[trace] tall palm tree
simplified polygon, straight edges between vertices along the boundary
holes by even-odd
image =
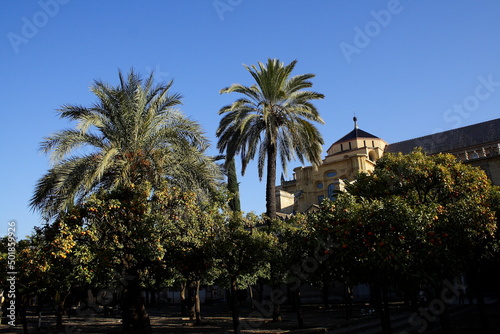
[[[266,190],[266,215],[273,220],[276,216],[276,207],[275,190],[277,157],[280,157],[282,167],[286,173],[287,162],[297,157],[302,162],[306,159],[315,166],[320,165],[323,140],[321,135],[312,122],[324,123],[318,111],[311,101],[324,98],[323,94],[304,89],[312,87],[312,83],[309,79],[314,78],[315,74],[304,74],[291,77],[291,73],[298,61],[292,61],[288,66],[276,59],[268,59],[267,65],[259,62],[257,66],[246,66],[256,83],[249,87],[239,84],[234,84],[221,90],[221,94],[235,92],[245,95],[231,104],[222,108],[219,113],[224,115],[220,122],[217,132],[219,150],[226,153],[226,161],[231,161],[232,157],[239,154],[241,158],[243,176],[249,161],[253,160],[258,151],[258,169],[259,177],[262,181],[264,167],[267,159]]]
[[[63,130],[45,139],[40,146],[44,153],[50,153],[53,166],[38,182],[30,203],[32,208],[42,211],[47,218],[51,218],[102,188],[109,189],[128,188],[145,181],[151,182],[153,187],[158,186],[166,179],[171,183],[187,189],[212,190],[216,178],[220,177],[219,169],[204,152],[208,146],[208,142],[199,125],[185,116],[175,107],[181,103],[179,94],[169,94],[173,81],[166,84],[155,84],[153,73],[144,80],[132,70],[126,77],[119,71],[120,84],[114,87],[99,81],[95,82],[91,90],[98,98],[98,102],[90,107],[75,105],[65,105],[58,111],[61,118],[77,122],[76,128]]]
[[[155,85],[153,73],[144,80],[131,69],[127,77],[119,73],[120,84],[114,87],[97,80],[91,89],[99,101],[92,106],[66,105],[59,110],[60,117],[77,122],[76,128],[63,130],[45,139],[41,146],[42,152],[51,153],[53,166],[38,182],[31,200],[31,207],[41,212],[48,219],[53,219],[70,208],[76,203],[84,202],[90,195],[104,189],[108,191],[116,190],[125,196],[133,197],[135,186],[147,182],[151,184],[153,192],[166,183],[205,193],[215,189],[216,181],[220,176],[220,169],[204,152],[208,146],[208,142],[198,124],[185,116],[174,107],[181,103],[179,94],[170,94],[171,83]],[[144,263],[130,265],[123,259],[126,274],[131,278],[125,290],[123,304],[123,328],[126,333],[150,332],[149,317],[145,310],[140,289],[140,271]],[[143,223],[139,218],[127,224]],[[129,217],[135,217],[132,210]]]

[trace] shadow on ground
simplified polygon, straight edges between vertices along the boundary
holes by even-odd
[[[243,333],[260,333],[264,334],[281,333],[310,333],[373,334],[381,332],[377,316],[373,314],[361,316],[361,312],[354,312],[356,316],[349,320],[345,319],[345,310],[341,305],[326,309],[316,306],[305,306],[303,310],[304,316],[305,328],[301,329],[297,327],[297,314],[290,308],[283,308],[283,321],[277,323],[265,318],[254,317],[248,318],[249,314],[259,314],[250,308],[242,311],[242,320],[250,325]],[[202,325],[194,325],[190,319],[181,317],[177,306],[171,306],[165,309],[149,309],[153,333],[232,333],[232,322],[227,305],[202,306]],[[55,329],[55,316],[47,315],[42,318],[42,333],[50,334],[69,333],[121,333],[121,320],[119,315],[109,316],[90,314],[85,316],[64,318],[64,327],[61,331]],[[481,333],[479,317],[476,305],[452,305],[452,322],[457,334]],[[393,334],[408,333],[441,333],[438,322],[428,324],[425,332],[421,331],[422,327],[411,327],[410,320],[411,312],[395,305],[392,314]],[[487,305],[488,314],[491,329],[487,334],[500,334],[500,303]],[[19,320],[15,328],[1,324],[0,333],[23,333]],[[29,333],[36,333],[36,326],[38,318],[32,314],[28,317],[29,327]]]

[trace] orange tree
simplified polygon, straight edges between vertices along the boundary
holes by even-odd
[[[17,298],[21,319],[25,328],[26,324],[26,309],[29,298],[37,297],[39,309],[43,306],[43,302],[52,297],[57,305],[57,327],[62,328],[62,317],[66,298],[77,289],[90,285],[93,273],[87,264],[93,256],[89,248],[89,239],[87,233],[79,226],[75,224],[75,209],[66,214],[61,216],[54,223],[36,227],[34,232],[29,238],[18,243],[16,252],[17,292]]]
[[[266,232],[274,238],[270,254],[270,285],[272,286],[276,296],[272,302],[274,304],[272,313],[273,321],[281,321],[281,304],[285,301],[285,296],[281,296],[281,289],[283,285],[287,284],[290,292],[293,292],[293,297],[298,315],[298,323],[299,327],[303,327],[303,322],[300,295],[302,283],[311,281],[311,276],[319,268],[319,263],[324,255],[323,250],[325,246],[311,235],[311,231],[308,227],[306,220],[306,216],[302,214],[297,214],[286,219],[276,219],[270,225],[265,228]]]
[[[481,256],[485,248],[493,239],[497,227],[494,212],[491,208],[492,186],[486,175],[482,170],[456,161],[455,156],[444,154],[427,156],[422,150],[418,149],[407,155],[399,154],[395,155],[389,154],[379,161],[372,175],[361,174],[353,185],[349,188],[349,192],[355,196],[359,203],[364,198],[373,203],[400,203],[396,206],[409,214],[396,212],[381,220],[393,221],[386,233],[381,234],[381,238],[397,231],[399,239],[407,245],[412,234],[406,236],[404,231],[395,224],[414,226],[414,231],[425,234],[413,236],[419,247],[413,246],[410,252],[418,251],[421,260],[414,259],[417,265],[419,260],[423,269],[416,271],[422,278],[426,277],[434,281],[463,272]],[[407,217],[412,215],[414,219]]]
[[[429,263],[428,255],[424,258],[423,253],[432,252],[431,245],[426,242],[426,234],[422,227],[426,221],[433,220],[434,214],[433,209],[420,207],[412,208],[403,200],[395,198],[384,200],[371,200],[356,198],[349,194],[341,194],[335,202],[329,201],[324,201],[319,211],[311,215],[310,222],[318,235],[331,239],[331,247],[326,250],[329,256],[322,265],[331,271],[332,276],[346,285],[346,310],[348,318],[351,312],[350,305],[349,287],[359,283],[369,283],[373,289],[376,304],[378,309],[382,310],[379,304],[380,289],[384,290],[392,283],[399,283],[405,280],[411,281],[416,279],[421,280]],[[386,323],[388,314],[384,314],[384,327]],[[388,311],[386,306],[383,310]]]
[[[163,223],[164,235],[161,246],[165,252],[161,259],[162,265],[174,275],[181,284],[182,289],[181,294],[183,305],[182,310],[184,314],[187,300],[191,319],[196,318],[197,323],[201,322],[199,292],[200,284],[213,282],[217,272],[214,267],[213,248],[213,240],[215,236],[217,227],[222,223],[223,218],[221,208],[222,203],[217,197],[210,201],[201,201],[194,192],[183,191],[173,186],[166,191],[156,193],[154,200],[155,221]],[[186,290],[188,294],[186,301],[185,297]]]
[[[83,203],[72,208],[68,213],[60,215],[57,221],[44,227],[37,235],[37,247],[30,248],[30,263],[34,265],[31,271],[43,274],[44,281],[38,285],[56,289],[65,295],[83,283],[98,289],[104,294],[96,300],[103,305],[120,302],[124,321],[132,321],[131,315],[126,313],[131,309],[135,309],[140,313],[146,314],[142,299],[132,297],[139,296],[142,289],[154,285],[158,286],[167,280],[172,280],[179,276],[183,279],[198,284],[203,280],[209,281],[213,275],[211,246],[218,215],[217,202],[211,202],[213,206],[201,204],[195,192],[184,192],[177,187],[171,187],[166,183],[156,188],[153,195],[151,184],[144,182],[138,186],[113,190],[102,190],[92,195]],[[126,323],[124,328],[129,328],[134,325]],[[199,303],[198,301],[197,317],[199,321]]]
[[[496,186],[492,188],[491,195],[491,209],[495,212],[495,216],[497,221],[497,228],[498,226],[498,219],[500,215],[500,186]],[[491,243],[490,251],[494,258],[496,259],[497,263],[500,262],[500,229],[496,229],[495,241],[492,245]]]
[[[81,223],[91,238],[91,251],[94,256],[89,263],[89,267],[96,272],[94,283],[103,288],[110,288],[109,283],[115,279],[115,289],[121,296],[124,326],[125,330],[141,326],[148,327],[149,321],[141,295],[140,291],[151,278],[153,272],[160,269],[165,252],[163,242],[166,234],[165,229],[165,224],[157,220],[152,208],[151,185],[145,182],[137,186],[109,191],[103,190],[90,196],[88,200],[80,206]],[[129,314],[130,310],[134,310],[143,316],[134,319],[134,314]]]
[[[486,247],[493,239],[496,228],[494,213],[489,206],[491,195],[491,185],[483,171],[458,162],[453,156],[443,154],[428,156],[421,150],[416,150],[408,155],[387,155],[378,162],[372,174],[361,174],[348,189],[349,193],[341,195],[335,203],[326,201],[318,213],[314,214],[310,221],[319,233],[337,241],[338,245],[332,249],[333,254],[329,259],[337,269],[337,277],[355,282],[369,282],[376,288],[386,289],[388,284],[417,282],[435,285],[445,279],[464,272],[482,256]],[[390,330],[388,308],[384,307],[382,317],[384,330]]]
[[[241,217],[240,213],[232,212],[226,216],[225,224],[219,225],[212,241],[213,256],[216,262],[216,266],[220,269],[219,278],[219,282],[229,286],[231,295],[231,303],[234,333],[240,333],[243,328],[249,329],[250,324],[246,323],[241,324],[240,321],[238,298],[237,299],[238,290],[248,288],[249,285],[255,284],[258,278],[268,277],[269,273],[269,259],[272,246],[276,241],[274,237],[262,229],[262,225],[261,221],[258,217],[250,215],[245,218]],[[256,305],[259,312],[263,309],[260,305]],[[261,223],[259,228],[257,223]],[[260,316],[264,315],[261,311]]]
[[[3,292],[2,297],[2,324],[16,325],[16,319],[20,319],[23,327],[24,333],[27,333],[26,311],[29,298],[34,295],[45,291],[45,277],[43,277],[41,267],[32,266],[31,271],[27,272],[28,264],[29,259],[24,255],[34,243],[33,236],[27,239],[17,241],[14,236],[6,236],[1,239],[0,246],[0,265],[5,269],[0,274],[0,288]]]
[[[91,239],[87,231],[80,226],[77,221],[78,210],[71,210],[66,215],[61,215],[55,223],[46,225],[37,231],[43,243],[45,251],[37,255],[42,255],[41,262],[48,267],[45,273],[47,281],[47,286],[48,291],[55,295],[55,300],[57,307],[57,327],[62,328],[62,316],[67,309],[66,301],[69,296],[86,287],[90,287],[95,271],[88,265],[94,256],[90,247]],[[34,264],[34,259],[30,258],[29,263]]]

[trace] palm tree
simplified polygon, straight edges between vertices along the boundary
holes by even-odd
[[[249,161],[253,160],[258,151],[258,173],[261,181],[267,158],[266,191],[266,215],[271,219],[276,218],[276,207],[275,190],[277,157],[280,157],[282,168],[286,172],[287,162],[297,157],[302,163],[306,159],[315,166],[320,165],[323,140],[321,135],[312,122],[324,123],[318,111],[311,101],[324,98],[323,94],[303,89],[312,87],[312,83],[309,79],[314,78],[315,74],[304,74],[291,77],[291,73],[298,61],[292,61],[288,66],[276,59],[268,59],[267,65],[259,62],[257,67],[244,65],[256,82],[250,87],[239,84],[234,84],[221,90],[221,94],[235,92],[245,95],[231,104],[222,108],[219,113],[224,115],[220,122],[217,132],[219,150],[226,153],[226,161],[230,161],[236,154],[241,156],[243,176]]]
[[[61,118],[77,122],[76,128],[61,131],[45,139],[41,145],[41,149],[45,154],[51,152],[52,168],[38,182],[30,204],[33,209],[39,210],[49,219],[66,210],[76,203],[80,203],[91,194],[101,189],[109,190],[132,187],[146,181],[157,187],[166,179],[172,184],[188,189],[211,191],[215,186],[214,180],[220,177],[220,170],[204,152],[208,147],[208,142],[198,124],[186,117],[174,107],[181,103],[179,94],[169,94],[173,82],[155,85],[153,72],[145,81],[132,70],[126,78],[119,72],[120,83],[116,88],[99,81],[95,82],[91,90],[100,101],[89,108],[77,105],[65,105],[58,111]]]
[[[119,72],[120,84],[114,87],[97,80],[91,89],[99,101],[90,107],[75,105],[65,105],[58,111],[61,118],[77,122],[76,128],[63,130],[45,139],[40,146],[44,153],[51,153],[52,167],[38,182],[30,203],[32,208],[41,212],[46,219],[55,219],[74,205],[81,203],[100,190],[117,191],[124,196],[133,197],[135,186],[147,183],[151,184],[153,193],[166,183],[206,194],[215,189],[216,182],[220,177],[220,170],[204,152],[208,146],[208,142],[198,124],[183,115],[175,107],[181,103],[179,94],[170,94],[172,81],[166,84],[155,84],[153,72],[144,80],[132,70],[126,77]],[[149,318],[145,310],[140,291],[140,265],[125,265],[126,274],[132,278],[127,286],[124,300],[123,319],[124,332],[150,332]],[[144,223],[139,219],[128,223]]]

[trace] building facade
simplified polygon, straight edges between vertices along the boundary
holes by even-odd
[[[493,184],[500,185],[500,118],[482,123],[390,144],[380,138],[358,128],[357,119],[354,118],[354,129],[331,145],[321,165],[316,169],[311,166],[295,168],[292,180],[281,180],[281,185],[276,187],[277,211],[284,214],[290,214],[296,212],[304,212],[319,204],[325,198],[334,198],[339,191],[344,191],[346,183],[353,181],[359,172],[369,172],[373,171],[376,161],[382,157],[385,152],[408,154],[416,147],[422,147],[428,154],[447,153],[452,154],[465,163],[482,168],[491,180]]]
[[[357,119],[354,117],[354,129],[331,145],[328,150],[325,158],[317,169],[311,166],[294,168],[293,173],[293,179],[287,181],[282,179],[281,185],[277,186],[277,211],[286,214],[297,212],[304,212],[308,210],[314,205],[320,204],[324,198],[334,198],[336,193],[343,191],[346,183],[352,181],[359,172],[368,172],[373,170],[376,162],[383,154],[388,144],[382,139],[358,128]]]

